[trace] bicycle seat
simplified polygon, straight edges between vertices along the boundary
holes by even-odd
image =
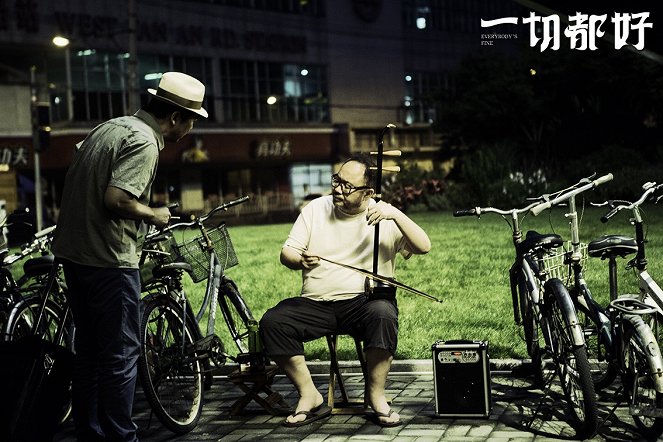
[[[188,272],[192,272],[192,267],[190,264],[183,262],[172,262],[174,263],[169,263],[156,266],[153,270],[153,275],[158,278],[163,273],[167,273],[174,270],[180,270]]]
[[[517,245],[517,250],[518,254],[524,254],[536,249],[543,248],[547,250],[561,246],[563,242],[562,238],[556,234],[540,234],[535,231],[528,231],[526,234],[525,240]]]
[[[24,263],[23,268],[24,273],[26,277],[30,278],[42,275],[48,274],[52,265],[54,261],[54,255],[45,255],[38,257],[29,259]]]
[[[599,257],[602,259],[611,258],[619,256],[623,258],[629,255],[637,252],[638,248],[635,239],[626,236],[618,235],[605,235],[598,239],[593,241],[588,244],[588,255],[591,257]]]

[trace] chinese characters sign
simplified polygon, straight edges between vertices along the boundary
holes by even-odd
[[[589,15],[577,12],[573,15],[568,16],[568,24],[562,33],[569,41],[569,48],[577,50],[597,50],[596,42],[605,36],[606,32],[612,31],[614,38],[614,47],[618,50],[629,44],[638,50],[644,49],[645,41],[645,30],[653,27],[653,23],[647,22],[650,12],[632,13],[614,13],[609,19],[607,14],[599,15]],[[529,17],[522,17],[522,24],[529,25],[529,40],[531,48],[539,45],[541,53],[547,49],[559,50],[561,37],[561,21],[559,15],[540,16],[531,11]],[[506,17],[492,20],[481,20],[481,27],[486,28],[506,24],[518,25],[519,17]],[[631,44],[627,41],[631,36],[635,36],[635,43]]]
[[[22,145],[10,144],[12,145],[0,145],[0,165],[7,165],[13,167],[23,167],[28,166],[28,151],[26,147]]]

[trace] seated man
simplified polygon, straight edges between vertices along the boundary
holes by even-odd
[[[303,208],[282,249],[280,259],[283,265],[294,270],[302,270],[303,279],[302,296],[286,299],[265,313],[260,322],[260,329],[266,353],[273,359],[295,385],[300,397],[294,413],[286,418],[284,426],[300,426],[330,414],[329,408],[323,405],[324,399],[315,386],[305,361],[303,343],[334,333],[350,334],[363,340],[368,372],[366,381],[367,401],[373,410],[376,423],[383,426],[400,425],[400,416],[391,410],[384,393],[386,379],[397,347],[398,313],[396,301],[383,299],[369,300],[365,293],[365,277],[357,272],[320,259],[321,258],[363,269],[373,269],[374,227],[380,221],[380,247],[378,273],[392,277],[398,251],[407,259],[411,254],[425,254],[430,250],[431,244],[427,234],[406,215],[386,202],[373,200],[374,171],[369,157],[357,156],[346,161],[332,178],[332,194],[315,199]]]

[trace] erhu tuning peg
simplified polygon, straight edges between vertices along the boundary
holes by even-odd
[[[384,166],[383,168],[382,166],[382,171],[393,172],[400,172],[400,166]],[[372,170],[377,170],[378,168],[374,166],[369,168]]]
[[[383,155],[386,156],[395,156],[393,157],[399,156],[397,157],[401,156],[402,152],[399,150],[389,150],[387,151],[383,151]],[[376,152],[370,152],[371,155],[377,155],[380,153]]]

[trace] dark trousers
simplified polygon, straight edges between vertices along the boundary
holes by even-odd
[[[280,302],[264,314],[260,322],[260,332],[266,353],[270,356],[291,356],[304,354],[303,342],[314,340],[329,334],[349,334],[362,340],[365,348],[381,348],[395,355],[397,345],[398,325],[398,309],[395,301],[381,300],[368,301],[368,297],[358,296],[352,299],[341,301],[316,301],[303,297],[288,298]]]
[[[75,358],[72,389],[73,416],[79,441],[137,441],[136,431],[137,427],[131,419],[137,373],[137,361],[140,350],[139,338],[140,316],[140,282],[138,270],[90,267],[62,260],[70,297],[75,326]]]

